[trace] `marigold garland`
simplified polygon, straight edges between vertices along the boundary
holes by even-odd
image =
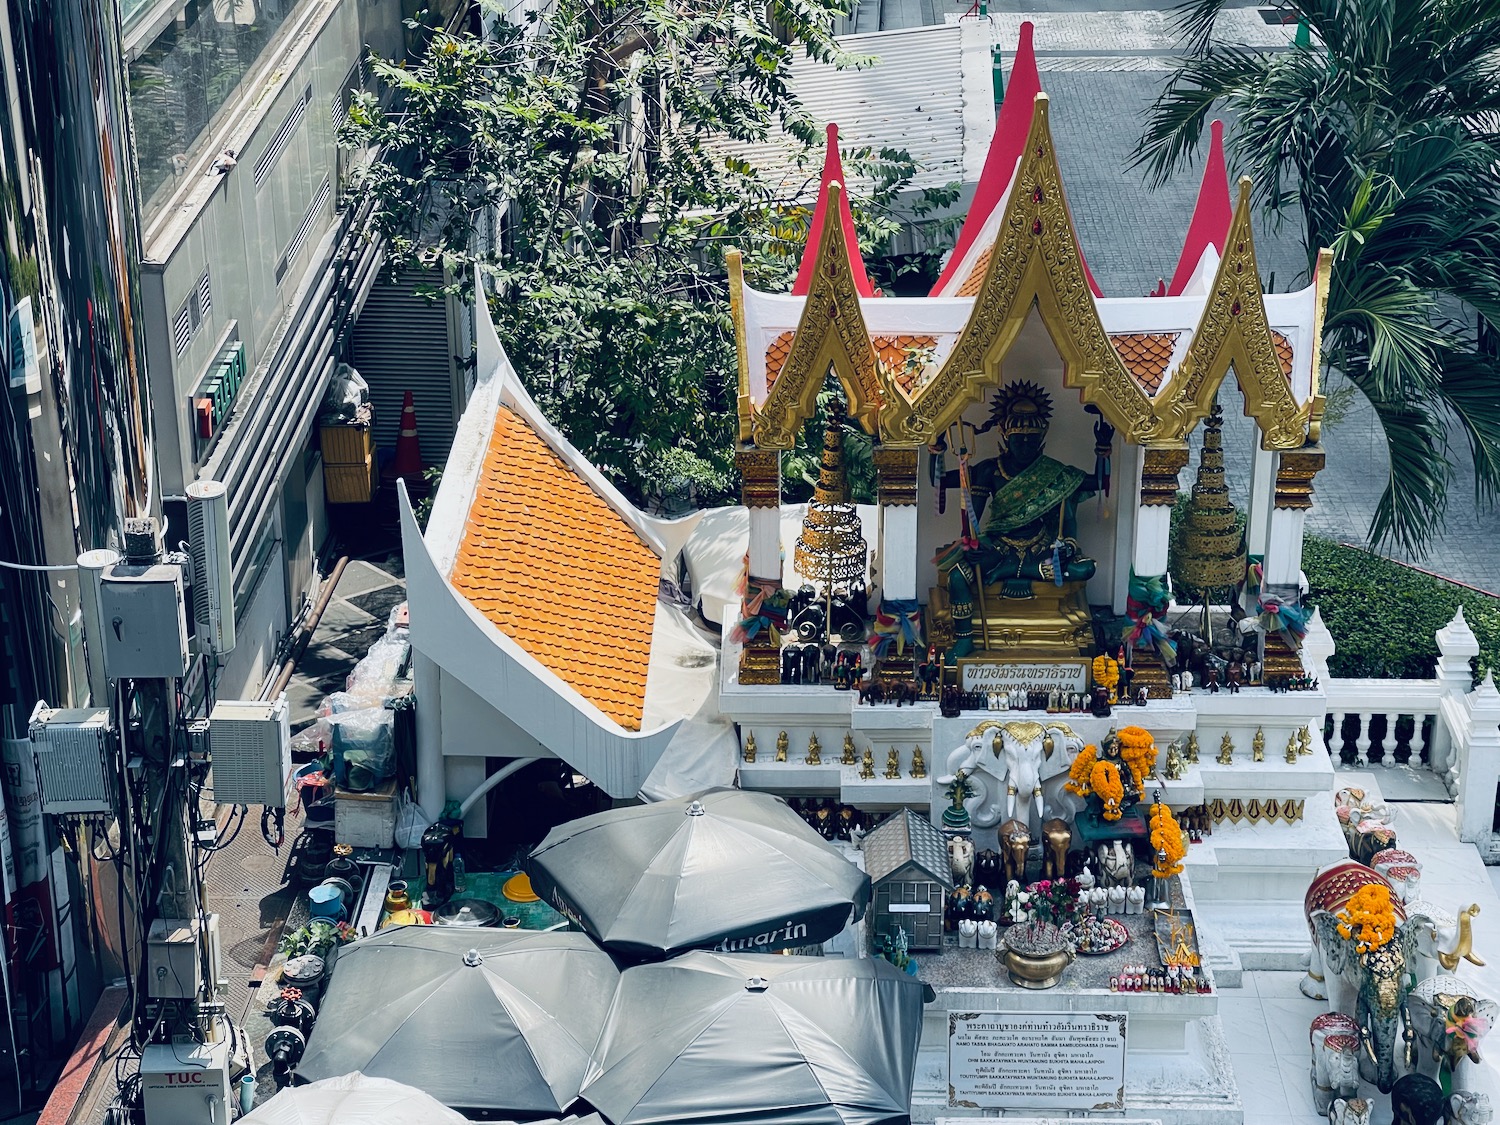
[[[1097,747],[1087,744],[1074,758],[1069,773],[1069,779],[1065,784],[1065,789],[1073,794],[1086,797],[1091,793],[1090,782],[1091,771],[1097,756]]]
[[[1152,847],[1156,854],[1153,875],[1158,878],[1167,878],[1183,871],[1182,860],[1186,853],[1182,840],[1182,832],[1171,810],[1165,804],[1157,803],[1152,806],[1150,816],[1150,836]]]
[[[1112,693],[1119,680],[1119,665],[1115,658],[1102,654],[1093,658],[1092,667],[1093,678],[1096,684],[1107,689]]]
[[[1117,731],[1116,735],[1120,748],[1120,756],[1131,771],[1135,787],[1140,790],[1144,780],[1155,766],[1158,754],[1152,735],[1143,728],[1136,726],[1127,726]]]
[[[1362,954],[1378,949],[1389,943],[1395,935],[1396,921],[1390,887],[1372,883],[1360,889],[1349,900],[1345,909],[1336,915],[1338,933],[1346,939],[1353,938],[1356,942],[1356,949]]]
[[[1124,791],[1118,768],[1111,762],[1101,760],[1094,763],[1090,775],[1090,786],[1094,795],[1098,796],[1103,803],[1103,819],[1107,821],[1116,821],[1122,818],[1122,803]]]

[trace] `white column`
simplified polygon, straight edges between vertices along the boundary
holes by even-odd
[[[881,509],[880,573],[882,597],[886,600],[915,600],[917,596],[917,535],[918,509],[915,504],[882,504]]]
[[[1369,728],[1372,713],[1364,712],[1357,715],[1358,722],[1356,730],[1355,746],[1356,750],[1356,764],[1362,768],[1368,765],[1368,753],[1371,743]]]
[[[1172,505],[1140,505],[1136,511],[1132,565],[1135,575],[1154,577],[1165,573],[1168,565],[1168,553]]]
[[[1272,587],[1298,586],[1300,582],[1305,513],[1302,509],[1283,508],[1271,510],[1268,540],[1265,552],[1265,584]]]
[[[1500,695],[1491,676],[1487,675],[1481,685],[1472,692],[1467,701],[1470,719],[1469,728],[1457,748],[1460,780],[1456,795],[1460,839],[1480,844],[1482,853],[1486,852],[1493,837],[1493,820],[1500,775]]]
[[[753,507],[748,509],[749,523],[749,575],[754,578],[780,578],[782,571],[781,548],[781,511],[778,507]]]
[[[1270,515],[1274,505],[1275,465],[1275,455],[1261,447],[1260,432],[1257,426],[1252,435],[1253,441],[1247,517],[1247,548],[1250,555],[1264,555],[1269,535]]]
[[[413,660],[414,688],[417,700],[416,721],[417,751],[417,801],[429,818],[435,819],[441,815],[446,798],[446,778],[443,760],[442,731],[441,669],[425,654],[414,646],[412,654]]]

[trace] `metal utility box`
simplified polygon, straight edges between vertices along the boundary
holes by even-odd
[[[943,942],[943,920],[946,892],[952,889],[950,866],[945,838],[928,818],[903,808],[881,823],[866,836],[863,846],[865,868],[871,879],[873,895],[872,918],[875,934],[894,936],[897,925],[905,931],[910,949],[941,949]]]
[[[216,803],[229,805],[255,805],[276,808],[285,807],[293,771],[290,752],[289,711],[286,696],[271,702],[222,700],[216,703],[209,719],[209,745],[211,749],[213,792]]]
[[[116,565],[103,576],[100,592],[101,631],[106,675],[113,679],[173,679],[185,676],[190,663],[181,569],[174,565],[160,564],[148,566]]]
[[[140,1072],[145,1119],[148,1125],[229,1125],[231,1118],[230,1085],[230,1043],[225,1036],[219,1042],[204,1044],[189,1041],[146,1045],[142,1050]]]
[[[113,735],[109,711],[103,708],[49,709],[39,705],[30,717],[29,734],[37,766],[41,797],[41,812],[53,815],[108,812],[112,810],[114,789],[110,767]]]
[[[202,987],[202,960],[199,943],[201,924],[199,918],[187,919],[159,919],[152,924],[148,933],[147,954],[148,990],[151,997],[157,999],[193,999],[199,995]],[[218,928],[218,914],[207,915],[209,967],[214,979],[211,983],[216,986],[220,974]]]

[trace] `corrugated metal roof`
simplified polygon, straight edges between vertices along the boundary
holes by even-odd
[[[924,27],[841,37],[840,43],[853,54],[877,56],[878,61],[866,69],[838,69],[801,56],[792,64],[792,84],[819,129],[831,122],[839,124],[841,149],[906,149],[919,168],[912,187],[921,189],[976,182],[994,126],[988,41],[968,20],[964,25]],[[748,160],[773,185],[810,203],[817,189],[823,151],[815,146],[801,167],[794,161],[799,146],[778,131],[762,144],[725,144],[725,152]],[[864,186],[851,168],[850,181],[857,188]]]

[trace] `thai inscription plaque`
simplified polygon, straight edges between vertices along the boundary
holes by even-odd
[[[1031,1108],[1065,1110],[1123,1110],[1126,1013],[1048,1012],[1001,1012],[997,1013],[949,1013],[949,1106],[969,1108]]]

